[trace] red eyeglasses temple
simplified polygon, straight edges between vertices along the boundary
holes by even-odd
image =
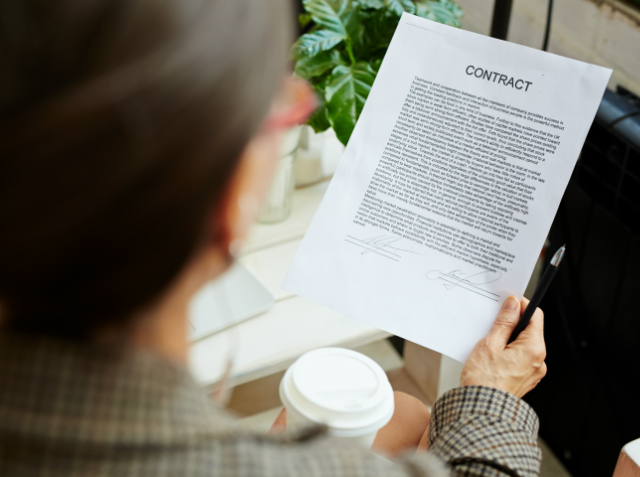
[[[317,107],[318,103],[315,93],[307,83],[296,86],[298,98],[294,104],[283,111],[267,117],[261,127],[261,132],[272,132],[277,130],[286,129],[305,122]]]

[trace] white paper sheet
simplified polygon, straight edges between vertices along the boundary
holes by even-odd
[[[506,296],[523,294],[611,74],[611,70],[467,32],[404,14],[332,182],[283,284],[284,289],[463,362],[489,328]]]

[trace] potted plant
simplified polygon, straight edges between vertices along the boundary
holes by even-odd
[[[402,13],[406,12],[459,28],[462,11],[452,0],[303,0],[305,13],[300,16],[300,23],[308,31],[300,37],[293,47],[293,57],[296,61],[295,74],[309,81],[319,97],[320,105],[308,122],[317,133],[333,127],[338,139],[346,145],[360,114]]]

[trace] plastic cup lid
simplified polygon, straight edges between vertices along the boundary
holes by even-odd
[[[306,353],[295,362],[284,375],[280,390],[281,398],[288,412],[293,412],[312,422],[325,423],[335,435],[357,435],[375,431],[384,426],[391,418],[394,408],[393,391],[385,373],[379,365],[369,358],[352,350],[337,348],[323,348]]]

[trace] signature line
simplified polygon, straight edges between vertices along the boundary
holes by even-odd
[[[345,241],[354,245],[358,246],[367,250],[378,254],[384,257],[388,258],[397,262],[399,262],[399,260],[384,253],[383,253],[378,249],[372,249],[364,246],[355,242],[350,241],[349,239],[345,239]]]
[[[441,279],[445,280],[446,279],[442,277],[450,278],[448,279],[458,280],[458,282],[450,282],[458,284],[463,283],[468,286],[470,286],[479,290],[483,292],[488,293],[497,297],[499,297],[499,295],[488,291],[480,287],[474,285],[470,283],[465,282],[461,279],[454,277],[450,275],[444,274],[440,272],[441,277],[440,275],[439,279]]]
[[[467,290],[494,301],[498,302],[499,300],[495,298],[491,297],[479,292],[465,286],[463,285],[468,285],[472,286],[474,285],[466,284],[461,284],[463,283],[453,281],[440,277],[439,279],[443,280],[461,287]],[[484,293],[488,293],[494,295],[496,294],[494,294],[483,290]]]
[[[376,245],[357,238],[350,235],[346,235],[349,239],[354,240],[361,243],[362,244],[370,246],[372,245],[378,249],[381,249],[387,245],[388,244],[386,244],[379,246]],[[397,254],[386,249],[385,248],[384,252],[401,259],[401,255]]]

